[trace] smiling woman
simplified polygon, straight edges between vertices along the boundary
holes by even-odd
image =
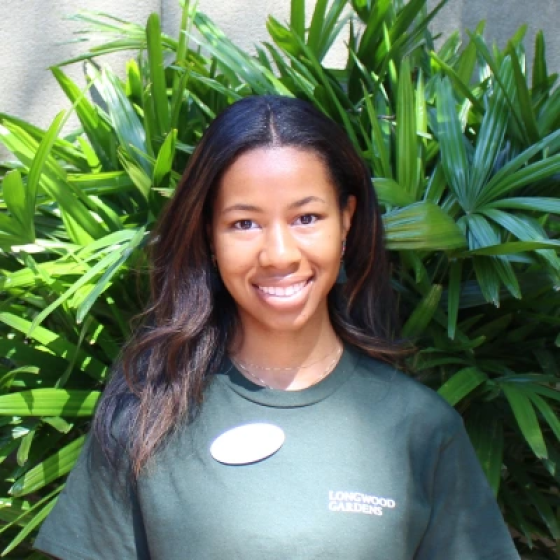
[[[313,151],[296,147],[272,147],[251,150],[241,156],[224,172],[213,208],[213,218],[210,238],[219,271],[225,287],[236,303],[241,326],[230,350],[234,355],[235,364],[242,365],[248,361],[268,365],[263,367],[241,367],[242,371],[258,370],[261,381],[266,385],[284,389],[303,388],[312,384],[332,358],[333,350],[340,346],[330,321],[327,299],[338,275],[343,251],[356,204],[355,194],[348,196],[344,208],[340,207],[335,185],[322,159]],[[283,369],[272,371],[271,366]]]
[[[369,172],[344,133],[336,124],[303,101],[266,95],[243,99],[222,113],[208,129],[194,153],[172,200],[161,218],[152,242],[151,303],[145,314],[146,322],[128,345],[98,408],[93,433],[57,504],[43,526],[35,547],[60,558],[231,559],[390,558],[394,560],[513,559],[518,557],[458,415],[435,394],[397,371],[394,366],[402,351],[395,339],[395,321],[381,221]]]

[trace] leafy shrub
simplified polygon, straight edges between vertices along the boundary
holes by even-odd
[[[161,33],[158,16],[151,15],[145,28],[100,15],[80,15],[77,19],[107,33],[108,40],[77,59],[86,61],[88,87],[83,91],[64,74],[64,63],[51,69],[72,107],[56,117],[48,130],[0,113],[0,140],[16,158],[1,165],[0,227],[0,496],[4,556],[41,558],[29,549],[35,529],[49,512],[78,453],[109,368],[130,333],[130,320],[145,301],[144,261],[143,248],[152,225],[208,122],[225,106],[249,94],[279,93],[308,99],[343,126],[372,169],[375,189],[381,202],[405,335],[414,339],[419,349],[407,364],[411,372],[438,391],[461,412],[482,465],[521,550],[528,558],[555,558],[551,543],[560,538],[558,484],[560,423],[558,382],[560,306],[560,261],[558,257],[560,145],[560,93],[546,67],[544,38],[537,35],[531,82],[528,78],[521,29],[503,50],[486,45],[481,24],[463,46],[455,33],[436,52],[428,25],[443,3],[429,13],[425,0],[367,2],[363,0],[318,0],[308,29],[304,22],[305,0],[293,0],[289,25],[268,19],[271,41],[258,46],[255,55],[241,51],[205,16],[185,5],[178,40]],[[140,54],[128,63],[124,81],[91,61],[96,55],[131,48]],[[347,34],[348,56],[345,68],[331,69],[322,61],[339,35]],[[81,127],[65,139],[60,131],[70,113],[77,114]],[[95,89],[104,103],[91,103],[87,89]]]

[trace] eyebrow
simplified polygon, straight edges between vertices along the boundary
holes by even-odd
[[[311,202],[319,202],[324,204],[328,203],[323,199],[319,197],[315,196],[312,195],[304,198],[289,205],[289,209],[293,209],[301,207]]]
[[[228,207],[224,210],[223,210],[222,214],[231,213],[229,212],[238,211],[258,212],[262,212],[262,210],[258,207],[251,205],[240,203]]]
[[[224,214],[229,213],[235,211],[240,211],[255,212],[260,213],[264,210],[256,206],[247,204],[240,203],[228,207],[221,213]],[[324,204],[328,204],[325,200],[319,197],[312,195],[291,203],[288,208],[293,209],[299,208],[309,203],[314,202],[319,202]]]

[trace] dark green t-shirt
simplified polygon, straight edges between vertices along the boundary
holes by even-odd
[[[247,380],[230,365],[209,384],[203,406],[193,425],[180,429],[158,454],[134,490],[119,487],[92,438],[49,517],[45,521],[34,546],[64,560],[122,559],[187,560],[339,559],[352,560],[508,560],[519,559],[458,414],[431,390],[385,365],[346,348],[338,367],[324,380],[305,390],[289,392],[261,388]],[[282,429],[286,440],[276,453],[252,464],[230,465],[217,462],[209,451],[213,440],[233,427],[253,423],[269,423]]]

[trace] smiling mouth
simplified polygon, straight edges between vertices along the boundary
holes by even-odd
[[[307,280],[288,286],[256,286],[260,292],[270,296],[287,298],[295,295],[302,291],[311,280]]]

